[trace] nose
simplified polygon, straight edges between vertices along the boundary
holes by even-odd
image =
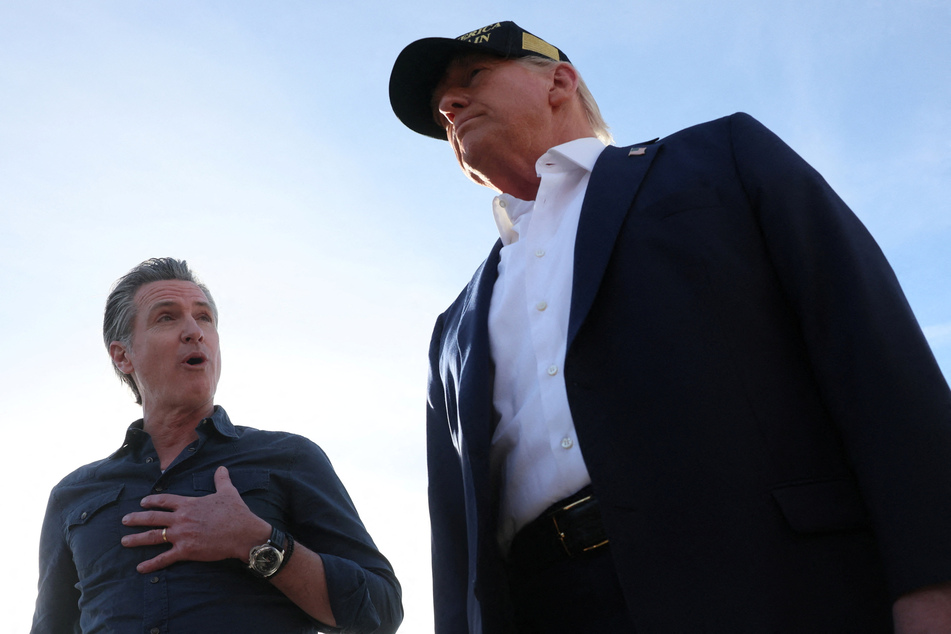
[[[204,334],[200,324],[193,318],[190,317],[185,320],[181,336],[182,342],[202,341],[204,337]]]
[[[457,114],[470,103],[465,92],[459,88],[452,87],[444,91],[437,101],[437,108],[440,114],[452,125]]]

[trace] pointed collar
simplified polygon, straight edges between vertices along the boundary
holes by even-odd
[[[600,140],[594,137],[584,137],[553,147],[536,161],[536,172],[539,177],[552,173],[562,173],[577,169],[592,171],[605,146]],[[507,246],[518,240],[518,233],[513,229],[513,225],[520,216],[534,209],[534,201],[524,201],[508,194],[502,193],[493,199],[493,214],[503,245]]]
[[[195,429],[202,430],[214,429],[222,436],[237,439],[238,435],[226,412],[223,407],[216,405],[211,416],[201,420]],[[144,429],[144,419],[138,419],[130,425],[127,429],[124,441],[121,447],[112,454],[109,458],[116,458],[128,452],[139,448],[148,436]]]

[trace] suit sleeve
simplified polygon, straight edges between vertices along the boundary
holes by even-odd
[[[440,374],[441,339],[445,314],[437,320],[431,342],[429,356],[430,363],[427,408],[427,440],[431,526],[434,611],[436,634],[448,634],[468,631],[467,619],[468,571],[466,518],[460,456],[454,441],[450,424],[450,408],[454,406],[447,398],[447,391]]]
[[[746,114],[731,117],[732,150],[737,172],[757,218],[782,288],[797,317],[823,400],[838,429],[871,516],[893,598],[924,586],[951,580],[951,426],[951,397],[945,380],[889,264],[868,231],[818,173],[772,133]]]

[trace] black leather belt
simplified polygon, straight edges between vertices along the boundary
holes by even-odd
[[[553,505],[538,517],[519,531],[513,541],[508,561],[512,568],[525,570],[536,570],[567,558],[580,556],[609,543],[601,519],[599,504],[589,485],[577,493]]]

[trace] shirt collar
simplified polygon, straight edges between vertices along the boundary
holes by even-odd
[[[199,425],[210,421],[214,427],[221,435],[232,438],[237,438],[238,435],[226,412],[223,407],[216,405],[213,412],[212,416],[203,420]]]
[[[581,169],[591,172],[598,158],[605,148],[605,144],[595,137],[584,137],[553,147],[536,160],[536,172],[539,177],[549,174]],[[518,233],[513,228],[513,223],[522,215],[532,210],[534,206],[534,201],[525,201],[504,193],[493,198],[493,214],[503,245],[507,246],[518,240]]]
[[[226,412],[223,407],[216,405],[211,416],[201,420],[196,429],[208,431],[209,426],[223,436],[237,439],[238,435]],[[138,419],[128,427],[122,446],[112,454],[109,458],[117,458],[128,452],[138,449],[149,435],[144,430],[144,419]]]
[[[568,171],[572,169],[581,168],[592,172],[598,158],[606,146],[600,140],[594,137],[587,137],[574,140],[554,147],[540,157],[536,163],[536,171],[540,177],[546,172],[559,171]]]

